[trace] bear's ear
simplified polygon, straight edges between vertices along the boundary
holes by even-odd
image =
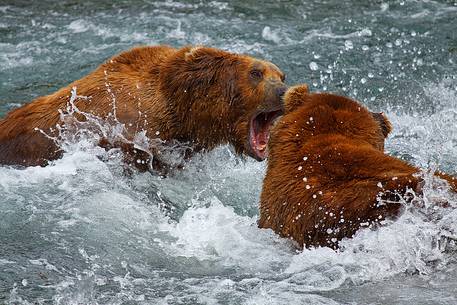
[[[236,94],[236,74],[233,65],[237,63],[238,55],[223,50],[202,46],[195,46],[193,47],[188,47],[183,56],[186,67],[187,74],[186,83],[189,87],[189,91],[197,91],[196,88],[200,88],[206,91],[210,88],[216,86],[220,86],[218,90],[220,95],[224,96],[231,101]]]
[[[379,124],[381,128],[384,137],[387,137],[388,135],[392,130],[392,126],[390,122],[387,118],[383,112],[379,113],[373,113],[372,111],[372,115],[374,118]]]
[[[184,60],[189,63],[205,63],[210,61],[214,64],[216,63],[215,60],[218,61],[225,58],[225,59],[229,57],[229,53],[225,51],[208,47],[202,46],[197,46],[191,47],[185,52],[184,56]]]
[[[197,46],[191,47],[184,55],[184,57],[185,61],[189,61],[187,62],[194,60],[197,56],[198,58],[199,51],[206,48],[203,46],[199,45]]]
[[[284,95],[284,104],[285,114],[294,110],[304,103],[306,99],[306,97],[309,93],[308,87],[306,84],[303,84],[299,85],[293,86],[288,89]]]

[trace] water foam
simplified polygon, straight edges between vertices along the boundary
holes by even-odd
[[[20,212],[17,194],[25,187],[30,192],[36,192],[34,199],[24,206],[30,226],[42,232],[54,232],[45,239],[66,250],[72,245],[71,239],[85,240],[74,255],[85,262],[77,271],[68,273],[59,262],[59,252],[53,257],[32,256],[28,263],[21,263],[13,258],[2,258],[3,264],[14,265],[19,264],[47,272],[61,279],[47,288],[54,291],[53,299],[56,304],[94,302],[94,298],[139,301],[145,300],[146,286],[169,285],[174,292],[153,299],[160,303],[171,304],[193,300],[198,303],[219,303],[221,295],[228,295],[241,304],[280,304],[290,302],[310,302],[318,304],[337,304],[332,300],[316,294],[340,289],[346,286],[378,281],[401,274],[418,274],[428,275],[445,268],[452,262],[457,240],[456,211],[435,204],[445,201],[452,207],[457,207],[455,196],[448,193],[446,187],[425,174],[424,199],[414,206],[409,206],[398,220],[376,231],[360,230],[353,239],[344,240],[338,252],[327,248],[307,249],[297,253],[289,241],[278,237],[270,230],[257,229],[257,201],[265,168],[263,164],[238,159],[228,147],[222,147],[206,155],[198,155],[191,159],[185,170],[167,178],[138,173],[128,177],[118,170],[123,162],[120,156],[103,161],[98,157],[106,152],[96,146],[92,133],[73,134],[68,128],[60,133],[59,141],[67,151],[64,156],[47,167],[32,167],[22,170],[5,167],[0,168],[0,186],[13,214]],[[446,116],[444,112],[437,111],[435,117],[399,115],[390,112],[396,131],[387,146],[392,150],[403,148],[409,153],[415,151],[418,157],[412,161],[417,164],[430,164],[425,161],[434,154],[423,143],[435,143],[435,121]],[[157,192],[181,211],[170,218],[161,213]],[[410,125],[418,125],[423,124],[416,148],[413,136],[404,136],[400,142],[396,137],[404,134]],[[12,288],[9,300],[24,304],[28,303],[21,296],[22,287],[18,285]],[[440,98],[444,111],[448,111],[454,92],[440,93]],[[99,132],[122,134],[122,130],[111,124],[105,125],[101,123]],[[73,105],[77,96],[75,91],[69,109],[61,115],[71,117],[79,110]],[[108,285],[115,287],[116,294],[108,296],[99,291]],[[171,276],[161,277],[155,266],[162,266]],[[179,274],[184,274],[185,280],[180,282],[182,293],[177,292]],[[452,147],[439,140],[446,148],[452,153]],[[137,288],[144,292],[135,294]],[[449,122],[442,120],[443,126]]]

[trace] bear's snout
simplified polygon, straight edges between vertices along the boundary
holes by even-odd
[[[285,85],[278,87],[276,90],[276,92],[279,98],[280,97],[282,99],[287,90],[287,87]]]

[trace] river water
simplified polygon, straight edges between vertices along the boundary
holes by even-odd
[[[427,180],[423,207],[409,208],[398,221],[377,231],[361,230],[354,239],[344,241],[342,249],[337,252],[325,248],[295,251],[291,244],[269,231],[257,229],[258,201],[265,164],[234,156],[230,147],[221,147],[208,154],[194,156],[185,170],[166,178],[145,174],[124,175],[119,156],[107,155],[88,140],[64,142],[67,154],[46,168],[33,167],[21,170],[0,166],[0,304],[377,304],[457,304],[457,212],[453,209],[432,208],[433,203],[445,201],[456,207],[457,198]],[[311,90],[336,92],[358,99],[374,111],[384,111],[392,121],[395,130],[386,143],[388,152],[425,169],[440,169],[457,174],[457,5],[455,1],[338,1],[170,1],[160,2],[144,0],[118,1],[90,1],[72,0],[48,1],[0,0],[0,115],[39,96],[47,94],[87,74],[110,56],[137,45],[166,43],[172,45],[203,44],[272,60],[286,73],[288,84],[309,83]]]

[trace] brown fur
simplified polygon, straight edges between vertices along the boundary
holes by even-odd
[[[387,218],[397,216],[401,209],[401,199],[409,201],[408,190],[421,191],[421,180],[415,175],[419,170],[403,161],[383,153],[384,141],[392,126],[383,115],[371,113],[362,105],[345,97],[322,93],[309,93],[305,85],[290,88],[285,94],[285,114],[271,130],[268,165],[261,195],[259,227],[264,228],[271,228],[280,235],[294,240],[301,246],[328,246],[334,248],[338,247],[338,241],[345,237],[351,237],[360,227],[374,225]],[[457,180],[447,174],[437,173],[438,176],[447,180],[454,191],[457,190]]]
[[[63,152],[52,141],[36,130],[38,128],[51,135],[57,134],[50,130],[61,124],[58,109],[64,110],[70,97],[71,88],[76,87],[78,95],[90,97],[88,100],[77,99],[75,103],[80,110],[110,121],[118,120],[126,126],[125,138],[131,140],[136,132],[146,130],[148,138],[155,138],[158,131],[160,139],[168,143],[174,140],[188,144],[192,151],[209,150],[219,145],[229,143],[233,145],[237,153],[252,155],[248,141],[249,125],[250,119],[256,112],[276,107],[281,107],[281,88],[285,92],[284,75],[274,64],[244,55],[235,54],[216,49],[204,47],[185,47],[178,50],[168,46],[156,46],[135,48],[113,57],[84,78],[78,80],[50,95],[38,98],[31,103],[9,113],[0,123],[0,164],[35,165],[46,165],[49,160],[59,158]],[[148,154],[141,153],[131,143],[113,143],[108,139],[101,139],[100,145],[107,148],[121,147],[133,162],[138,157],[149,159]],[[154,146],[148,149],[156,153]],[[114,98],[116,107],[114,111]]]

